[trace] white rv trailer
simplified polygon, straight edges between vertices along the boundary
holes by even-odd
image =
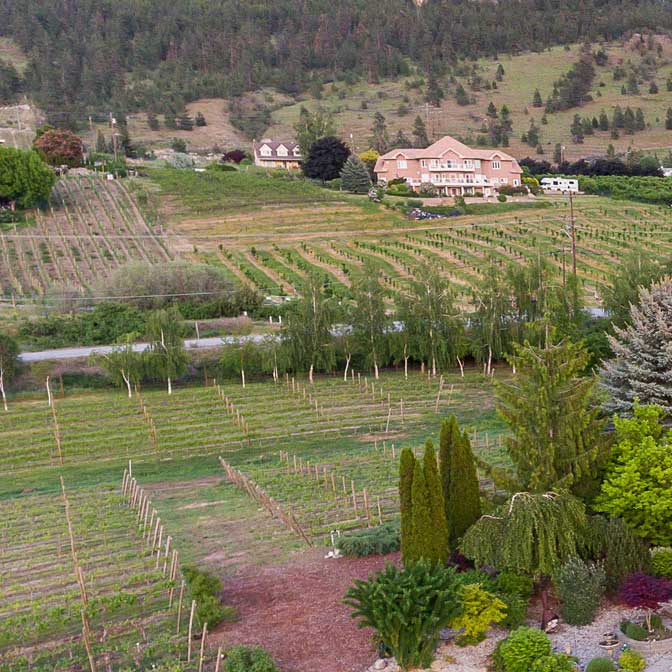
[[[579,193],[579,183],[578,179],[574,179],[557,177],[547,177],[541,179],[541,186],[544,191],[566,193]]]

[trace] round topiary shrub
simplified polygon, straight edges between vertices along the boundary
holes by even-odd
[[[613,661],[607,658],[602,657],[598,657],[591,660],[588,664],[586,668],[585,672],[616,672],[616,667]]]
[[[552,646],[548,635],[540,630],[533,628],[521,626],[502,641],[498,651],[498,656],[503,666],[504,672],[529,672],[534,662],[539,659],[550,655]]]

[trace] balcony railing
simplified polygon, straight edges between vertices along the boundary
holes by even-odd
[[[429,167],[429,171],[446,170],[475,171],[476,167],[472,164],[468,164],[463,162],[430,162]]]

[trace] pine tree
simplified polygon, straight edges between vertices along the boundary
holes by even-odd
[[[646,124],[644,114],[642,108],[637,108],[635,115],[635,127],[637,131],[645,130]]]
[[[185,110],[177,119],[177,126],[179,130],[188,131],[193,130],[194,124],[193,120]]]
[[[633,305],[630,310],[631,324],[624,328],[614,327],[615,334],[608,337],[615,357],[604,365],[601,374],[601,383],[610,396],[604,407],[610,413],[631,414],[636,398],[641,405],[654,404],[661,406],[668,414],[672,413],[672,333],[670,329],[672,322],[672,280],[668,279],[655,284],[649,289],[640,289],[639,305]]]
[[[584,139],[584,131],[582,122],[581,118],[579,114],[575,114],[572,123],[570,127],[570,131],[574,143],[579,144],[583,143]]]
[[[372,127],[372,135],[370,139],[370,146],[381,154],[385,153],[388,149],[389,143],[386,120],[383,114],[377,111],[374,116],[374,121]]]
[[[434,74],[432,72],[429,76],[426,94],[426,101],[430,104],[436,107],[440,106],[441,102],[445,95]]]
[[[540,93],[539,89],[535,89],[533,100],[533,103],[532,103],[534,107],[542,107],[543,105],[543,100]]]
[[[554,146],[553,162],[556,164],[560,164],[562,161],[562,147],[561,143],[556,143],[555,148]]]
[[[415,460],[411,490],[411,529],[410,540],[406,547],[405,562],[412,563],[422,559],[431,559],[432,547],[432,518],[429,500],[429,494],[422,464],[419,460]]]
[[[442,564],[447,561],[448,557],[449,532],[446,519],[444,501],[435,450],[432,442],[429,438],[426,443],[423,459],[423,468],[429,496],[430,511],[432,522],[431,532],[432,536],[432,545],[428,555],[430,559]]]
[[[649,94],[654,95],[659,93],[659,89],[655,81],[653,79],[650,84],[649,90]]]
[[[616,106],[613,113],[612,127],[616,129],[620,129],[624,127],[624,117],[623,112],[620,106]]]
[[[496,81],[502,81],[505,73],[503,66],[499,63],[496,72]]]
[[[624,113],[623,118],[623,126],[627,134],[633,134],[636,129],[636,122],[635,115],[633,111],[630,107],[627,107]]]
[[[204,127],[208,124],[202,112],[199,111],[196,116],[195,121],[195,125],[199,127]]]
[[[351,154],[346,161],[340,174],[342,182],[343,189],[349,192],[357,194],[367,194],[371,186],[372,182],[368,171],[362,160],[355,154]]]
[[[672,130],[672,107],[667,109],[665,124],[666,131],[667,130]]]
[[[98,130],[97,134],[96,143],[96,152],[101,153],[106,153],[107,145],[105,137],[102,131]]]
[[[480,488],[474,458],[469,438],[465,430],[456,446],[451,457],[451,467],[452,477],[450,485],[450,516],[448,520],[451,546],[455,547],[464,534],[481,517]]]
[[[151,111],[147,113],[147,123],[150,130],[155,131],[159,130],[160,124],[158,118],[154,112]]]
[[[408,560],[408,555],[412,537],[412,491],[413,475],[416,461],[413,452],[410,448],[404,448],[401,453],[400,460],[400,474],[399,485],[401,522],[400,529],[401,549],[402,559],[405,564]]]
[[[497,108],[496,107],[492,101],[490,101],[486,112],[487,116],[491,118],[496,119],[498,116]]]
[[[599,128],[601,131],[605,131],[609,130],[610,126],[608,117],[605,111],[602,110],[599,117]]]
[[[428,137],[425,124],[419,114],[414,121],[412,133],[413,137],[413,145],[414,147],[423,149],[429,146],[430,143]]]
[[[672,78],[668,78],[666,81],[666,89],[669,93],[670,92],[672,91]]]
[[[463,106],[469,105],[471,101],[463,85],[460,83],[457,88],[455,94],[455,99],[458,105]]]

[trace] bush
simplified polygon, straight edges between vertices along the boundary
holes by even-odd
[[[457,584],[454,571],[423,560],[401,569],[390,564],[367,581],[356,580],[346,594],[345,603],[354,608],[352,618],[360,618],[359,627],[373,627],[380,644],[390,649],[402,669],[419,666],[427,667],[431,664],[441,629],[447,626],[458,613]]]
[[[573,658],[565,654],[556,654],[558,653],[538,658],[532,665],[530,672],[575,672],[576,668],[576,660]]]
[[[508,629],[515,629],[523,623],[527,615],[529,605],[529,601],[533,592],[533,582],[531,578],[524,576],[508,572],[503,572],[497,576],[494,585],[494,591],[502,600],[506,606],[506,615],[501,625]]]
[[[560,568],[555,577],[555,583],[556,591],[561,602],[561,616],[569,625],[587,625],[593,621],[598,611],[605,588],[606,577],[604,569],[600,564],[588,563],[578,558],[571,558]]]
[[[399,521],[393,521],[378,526],[344,534],[340,540],[337,546],[345,556],[362,557],[372,555],[381,555],[397,551],[400,547],[400,538]]]
[[[619,668],[625,672],[639,672],[646,667],[646,662],[639,652],[632,650],[622,652],[619,658]]]
[[[612,660],[602,657],[598,657],[592,659],[588,664],[586,668],[585,672],[616,672],[616,667]]]
[[[657,547],[652,549],[651,550],[651,562],[652,572],[655,576],[668,578],[672,578],[672,547]]]
[[[492,624],[501,622],[504,618],[506,611],[506,606],[503,601],[493,594],[483,589],[480,583],[473,583],[460,586],[459,591],[460,607],[461,611],[459,615],[451,621],[451,627],[457,630],[463,629],[464,631],[457,639],[458,645],[475,644],[485,639],[485,634]]]
[[[504,672],[530,672],[531,667],[534,662],[551,654],[551,641],[547,634],[537,629],[521,626],[500,643],[498,657],[501,661]]]
[[[621,624],[621,631],[629,638],[636,641],[646,641],[648,637],[648,632],[642,625],[628,621],[623,621]]]
[[[202,628],[206,622],[211,629],[225,619],[234,617],[233,608],[224,606],[216,596],[222,589],[221,580],[215,576],[191,566],[185,566],[182,571],[192,598],[197,601],[196,616],[197,620]]]
[[[411,209],[416,208],[421,208],[422,206],[422,201],[417,199],[410,199],[406,201],[406,204],[407,208]]]
[[[497,195],[497,200],[501,203],[505,203],[507,200],[507,196],[504,194],[501,193]]]
[[[223,672],[279,672],[269,653],[261,646],[250,647],[248,646],[239,645],[230,648],[225,653],[223,668]]]

